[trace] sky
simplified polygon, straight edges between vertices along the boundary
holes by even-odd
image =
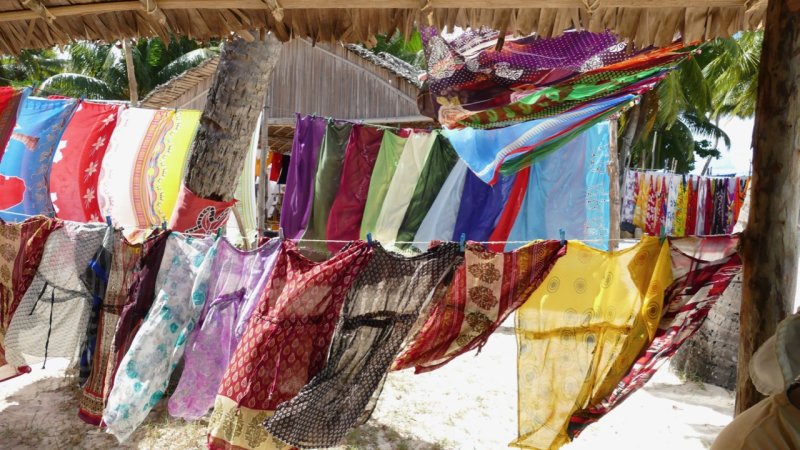
[[[710,167],[712,175],[726,175],[730,174],[745,175],[749,175],[750,171],[752,155],[751,145],[753,125],[753,119],[744,119],[733,118],[720,121],[720,126],[730,138],[731,142],[731,147],[728,151],[722,144],[720,149],[721,155],[720,159],[712,160]],[[699,175],[703,168],[705,161],[696,157],[695,162],[695,169],[692,173]]]

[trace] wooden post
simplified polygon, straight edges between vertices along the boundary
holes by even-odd
[[[747,228],[742,239],[743,277],[736,398],[736,413],[740,413],[755,404],[762,398],[751,383],[748,369],[753,352],[774,333],[778,322],[788,314],[793,306],[797,271],[798,217],[800,210],[800,169],[799,165],[800,135],[798,125],[800,111],[800,0],[768,0],[758,83],[758,96],[753,138],[754,151],[751,202]]]
[[[615,250],[619,241],[620,235],[621,203],[621,183],[617,142],[617,138],[618,124],[616,119],[609,121],[609,154],[608,173],[610,182],[609,193],[609,210],[610,214],[609,245],[609,250]]]
[[[138,87],[135,75],[135,68],[133,60],[131,47],[128,39],[123,39],[122,43],[126,64],[126,69],[129,87],[130,102],[133,107],[138,106]]]
[[[268,213],[268,209],[267,205],[269,189],[269,181],[267,171],[267,158],[269,154],[269,139],[268,135],[269,131],[268,125],[269,115],[269,105],[270,97],[269,93],[264,99],[261,118],[260,139],[260,149],[259,182],[259,186],[257,194],[257,215],[259,235],[266,229],[266,221]]]

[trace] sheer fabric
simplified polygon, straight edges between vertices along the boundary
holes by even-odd
[[[415,367],[417,373],[433,370],[447,363],[461,354],[482,347],[496,328],[537,289],[566,249],[557,241],[544,241],[529,244],[512,252],[492,252],[474,243],[467,244],[464,263],[456,270],[452,283],[437,290],[429,315],[412,340],[393,364],[393,370]]]
[[[296,123],[290,163],[287,171],[286,188],[280,216],[280,224],[287,238],[296,239],[301,237],[305,229],[309,219],[313,197],[314,182],[320,146],[325,130],[326,119],[310,116],[301,116],[297,114]]]
[[[91,260],[88,266],[82,274],[81,279],[90,291],[91,295],[91,304],[87,326],[85,330],[86,335],[81,350],[79,368],[79,385],[83,386],[90,375],[97,342],[97,337],[100,313],[107,286],[109,272],[111,265],[115,243],[120,237],[120,232],[108,226],[105,232],[101,246]]]
[[[479,242],[488,240],[493,231],[509,197],[517,175],[501,176],[498,182],[494,185],[488,185],[475,175],[472,171],[468,169],[452,237],[452,241],[459,241],[461,234],[465,234],[466,239]]]
[[[693,237],[670,240],[670,248],[674,281],[665,291],[665,304],[655,337],[641,353],[636,361],[621,381],[607,397],[593,401],[588,408],[575,412],[570,420],[569,429],[570,438],[575,438],[584,428],[598,420],[636,391],[645,385],[655,373],[702,325],[711,309],[741,268],[741,261],[736,249],[739,240],[738,236],[719,236],[703,238]]]
[[[450,243],[437,246],[424,254],[410,258],[397,257],[377,245],[370,263],[361,272],[347,295],[326,366],[293,398],[279,406],[272,417],[265,422],[266,429],[282,441],[301,448],[328,447],[337,445],[352,428],[366,421],[371,415],[390,366],[419,315],[420,310],[431,297],[437,284],[459,263],[458,245]]]
[[[103,413],[103,420],[109,432],[120,441],[125,441],[135,430],[164,395],[171,375],[182,356],[186,341],[205,303],[206,281],[197,276],[213,260],[213,250],[209,251],[212,243],[211,238],[197,239],[171,234],[168,239],[156,282],[156,297],[139,331],[134,338],[128,351],[122,359]]]
[[[543,284],[516,313],[518,352],[519,438],[510,445],[523,448],[556,449],[568,441],[567,428],[570,418],[575,411],[590,405],[595,398],[602,398],[613,390],[641,351],[654,336],[661,316],[664,290],[672,282],[669,243],[660,244],[658,238],[646,237],[635,246],[618,252],[603,252],[570,240],[567,254],[555,266]]]
[[[99,248],[107,226],[98,224],[91,225],[66,222],[50,235],[43,250],[42,259],[35,276],[10,323],[6,337],[6,357],[9,363],[15,366],[38,363],[54,357],[70,359],[71,365],[76,363],[85,334],[91,306],[91,292],[79,278]]]
[[[367,233],[375,233],[376,226],[388,189],[396,171],[411,130],[400,130],[397,134],[388,130],[384,133],[371,177],[360,230],[360,239],[366,239]]]
[[[252,251],[242,251],[235,248],[226,239],[221,239],[214,259],[207,272],[200,275],[208,278],[206,296],[207,300],[194,331],[190,336],[184,356],[184,368],[179,382],[168,403],[170,415],[196,421],[212,408],[219,384],[255,306],[264,292],[266,282],[271,274],[280,244],[276,238]]]
[[[356,242],[324,262],[316,263],[302,256],[292,241],[284,241],[266,288],[266,294],[262,296],[232,357],[219,388],[209,426],[208,445],[210,449],[259,449],[282,448],[282,444],[266,433],[262,424],[278,405],[294,397],[301,388],[323,368],[345,295],[359,273],[372,256],[372,250],[363,242]]]
[[[425,242],[425,244],[414,244],[420,251],[425,251],[428,242],[437,240],[444,241],[450,240],[453,235],[467,175],[468,168],[462,160],[458,159],[431,206],[428,210],[413,239],[416,242]]]

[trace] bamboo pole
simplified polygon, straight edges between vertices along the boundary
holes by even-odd
[[[235,205],[231,208],[233,213],[239,232],[242,237],[244,251],[249,251],[251,247],[250,245],[249,238],[246,233],[239,209],[237,205]],[[258,239],[256,236],[256,243]]]
[[[741,413],[762,399],[751,382],[749,368],[752,355],[775,331],[777,323],[791,311],[794,300],[797,271],[798,217],[800,210],[800,159],[798,155],[800,108],[800,0],[768,0],[758,83],[758,95],[753,136],[753,174],[751,182],[751,201],[747,227],[742,238],[743,275],[736,399],[736,413]]]
[[[128,39],[122,39],[122,43],[126,64],[126,69],[128,80],[131,106],[135,107],[138,106],[138,87],[135,75],[135,69],[130,44]]]
[[[621,190],[619,161],[617,144],[618,124],[617,119],[609,121],[609,162],[607,168],[610,183],[609,192],[609,211],[610,215],[609,242],[609,250],[616,250],[620,236],[621,204]]]
[[[269,182],[267,172],[267,158],[269,154],[269,106],[270,96],[269,92],[265,97],[263,104],[261,119],[260,140],[259,186],[257,194],[257,202],[258,207],[257,212],[259,236],[266,230],[266,221],[268,210],[267,204],[269,188]]]

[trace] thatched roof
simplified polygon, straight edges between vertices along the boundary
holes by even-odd
[[[73,39],[98,39],[113,41],[120,38],[153,35],[167,36],[168,31],[200,39],[224,36],[230,32],[238,32],[246,38],[254,38],[247,30],[265,28],[273,31],[278,38],[285,41],[295,37],[308,37],[316,41],[364,42],[376,32],[407,31],[415,22],[443,27],[488,26],[524,34],[536,32],[544,36],[551,36],[570,28],[584,28],[591,31],[612,30],[640,45],[667,44],[678,34],[688,41],[732,35],[735,31],[760,27],[765,12],[766,0],[491,0],[401,0],[381,3],[372,0],[187,0],[6,0],[0,3],[0,53],[14,53],[24,48],[39,48],[66,43]]]

